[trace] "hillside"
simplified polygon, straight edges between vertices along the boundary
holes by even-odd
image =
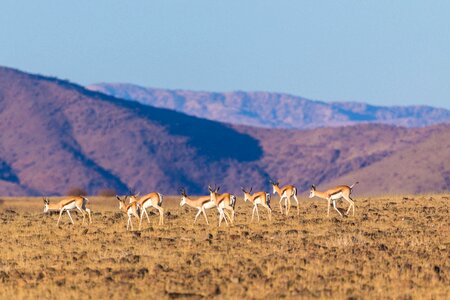
[[[424,135],[423,139],[420,143],[403,148],[386,158],[367,167],[334,179],[328,184],[332,185],[341,182],[350,182],[358,179],[361,183],[359,188],[367,193],[381,195],[385,194],[390,195],[397,193],[399,189],[410,194],[415,194],[432,193],[438,191],[450,191],[450,126],[440,126]]]
[[[329,103],[320,101],[313,101],[301,97],[278,93],[260,92],[240,92],[218,93],[146,88],[130,84],[114,84],[105,83],[91,85],[86,88],[124,99],[135,100],[145,104],[174,110],[202,118],[228,123],[271,128],[290,128],[303,129],[323,127],[332,127],[363,123],[378,123],[409,127],[420,127],[434,124],[450,122],[450,111],[443,109],[424,106],[399,106],[387,107],[370,105],[362,103],[342,102]]]
[[[335,183],[350,184],[355,180],[362,182],[355,191],[357,195],[393,193],[445,192],[450,190],[449,137],[450,125],[439,125],[422,128],[408,128],[377,124],[363,124],[333,128],[320,128],[308,130],[270,129],[224,124],[138,103],[87,90],[81,86],[53,78],[30,74],[7,68],[0,68],[0,195],[48,195],[65,194],[69,188],[78,187],[87,189],[90,194],[112,187],[119,192],[126,192],[130,189],[143,192],[157,190],[166,194],[175,194],[181,185],[194,194],[205,194],[207,184],[221,184],[222,190],[240,193],[240,186],[269,190],[268,178],[277,179],[284,183],[293,183],[304,193],[312,183],[325,187]]]
[[[423,128],[415,128],[411,129],[386,125],[366,124],[362,125],[333,128],[324,128],[302,131],[272,129],[268,130],[259,130],[254,128],[240,127],[242,131],[251,135],[260,141],[265,154],[260,161],[260,166],[275,178],[280,179],[282,183],[294,182],[305,192],[311,184],[316,184],[322,189],[342,184],[350,184],[356,181],[360,182],[355,191],[356,195],[370,195],[450,192],[450,125],[439,125]]]
[[[258,141],[223,124],[188,116],[175,112],[121,100],[88,91],[81,87],[61,80],[28,74],[8,68],[0,68],[0,195],[21,195],[62,194],[72,187],[83,187],[93,194],[104,188],[113,187],[122,193],[132,189],[144,192],[156,189],[164,193],[175,193],[180,186],[185,186],[192,192],[203,192],[208,183],[225,182],[228,186],[238,186],[247,178],[262,181],[265,173],[253,162],[259,160],[262,154]]]

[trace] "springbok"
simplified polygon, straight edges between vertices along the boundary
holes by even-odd
[[[164,219],[164,209],[160,206],[162,205],[164,196],[161,194],[156,192],[152,192],[152,193],[147,194],[140,197],[136,194],[131,195],[129,199],[130,203],[135,202],[139,203],[141,209],[140,224],[141,224],[143,217],[144,213],[145,214],[147,218],[148,224],[150,224],[150,220],[146,209],[152,207],[159,211],[159,225],[163,225]]]
[[[273,194],[274,194],[278,193],[280,197],[279,204],[281,213],[283,214],[282,201],[284,199],[285,199],[286,211],[286,215],[288,215],[290,208],[290,199],[293,197],[296,202],[297,206],[297,215],[299,215],[299,202],[297,196],[297,189],[296,187],[292,185],[288,185],[281,187],[280,186],[278,181],[274,183],[271,179],[270,182],[273,188]]]
[[[207,223],[209,226],[209,222],[206,214],[206,210],[209,209],[216,207],[216,205],[214,201],[212,201],[210,196],[203,196],[196,199],[195,200],[190,198],[186,193],[185,189],[183,187],[180,191],[182,196],[180,204],[180,206],[184,206],[186,204],[191,207],[196,208],[198,211],[196,215],[194,220],[194,224],[196,223],[197,219],[202,212]],[[223,210],[227,201],[228,200],[223,200],[219,205],[222,209]],[[231,223],[231,218],[229,214],[225,211],[224,212],[225,216],[228,217],[228,218]]]
[[[225,215],[224,209],[231,211],[232,215],[230,222],[233,223],[235,218],[235,210],[236,196],[229,193],[218,194],[220,187],[216,187],[213,189],[209,184],[208,189],[210,193],[210,197],[217,207],[219,212],[219,224],[218,226],[220,227],[222,219],[224,219],[227,226],[228,226],[228,223],[226,218]]]
[[[353,187],[359,182],[355,182],[354,184],[350,186],[344,185],[335,187],[322,192],[317,191],[315,185],[311,186],[309,198],[312,198],[316,196],[320,198],[324,199],[328,201],[328,208],[327,215],[329,218],[331,202],[333,203],[333,207],[339,214],[342,218],[341,212],[337,209],[336,204],[336,200],[343,198],[350,204],[346,214],[347,216],[351,208],[353,211],[353,217],[355,213],[355,208],[353,199],[350,197]]]
[[[122,200],[117,194],[116,197],[119,202],[119,208],[122,212],[126,213],[128,217],[127,224],[127,231],[129,230],[130,224],[131,226],[131,230],[133,230],[132,216],[135,216],[139,221],[141,220],[140,215],[140,207],[139,203],[135,202],[135,201],[131,203],[127,204],[126,203],[126,198],[129,196],[125,196]],[[139,222],[139,229],[140,231],[140,226],[141,222]]]
[[[270,193],[267,193],[263,191],[252,193],[252,188],[247,192],[242,186],[241,188],[244,193],[244,200],[245,202],[249,201],[253,204],[253,208],[251,222],[253,222],[255,211],[256,211],[258,222],[260,221],[258,209],[258,205],[262,205],[263,207],[267,209],[269,218],[269,220],[271,220],[272,208],[271,210],[270,203]]]
[[[65,198],[55,204],[50,204],[50,201],[48,197],[44,198],[44,213],[51,211],[59,211],[59,217],[57,223],[58,226],[63,213],[67,212],[68,215],[72,224],[75,224],[71,216],[70,211],[76,209],[82,213],[83,219],[82,224],[84,224],[86,215],[87,213],[89,220],[89,224],[93,223],[92,222],[91,213],[90,209],[86,207],[88,199],[82,196],[74,196]]]

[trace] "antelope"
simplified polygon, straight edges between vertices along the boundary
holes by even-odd
[[[144,213],[146,215],[148,223],[150,223],[150,220],[146,209],[152,207],[153,207],[158,210],[160,216],[159,219],[159,225],[163,225],[164,217],[164,210],[161,206],[163,201],[163,195],[159,193],[154,192],[145,195],[138,198],[138,195],[131,195],[130,198],[130,203],[135,202],[139,203],[140,206],[142,210],[141,213],[140,220],[140,224],[141,224],[143,217]]]
[[[212,202],[213,201],[217,207],[219,212],[219,227],[220,227],[222,219],[224,219],[228,227],[228,225],[227,218],[226,220],[224,208],[225,209],[230,210],[232,214],[232,216],[230,220],[231,223],[233,223],[235,218],[235,210],[236,196],[229,193],[218,194],[218,192],[220,188],[220,186],[216,188],[215,186],[214,190],[209,184],[208,188],[210,192],[210,197]]]
[[[194,200],[188,197],[184,188],[180,190],[182,196],[180,204],[180,206],[184,206],[186,204],[190,206],[190,207],[197,208],[198,211],[196,215],[194,220],[194,224],[196,223],[197,219],[202,212],[204,216],[207,224],[209,225],[209,222],[205,210],[210,209],[216,207],[216,205],[214,201],[212,201],[210,196],[206,196],[198,197],[200,198]],[[225,206],[225,201],[222,201],[219,205],[223,210]],[[231,222],[231,219],[229,215],[225,210],[224,212],[225,214]]]
[[[90,209],[86,207],[88,199],[82,196],[72,196],[74,197],[69,197],[62,200],[55,204],[50,204],[50,201],[48,197],[44,198],[44,213],[51,211],[59,211],[59,217],[57,223],[58,226],[63,212],[67,212],[68,215],[72,224],[74,224],[74,222],[69,211],[77,209],[83,216],[83,220],[82,224],[84,224],[86,215],[87,214],[89,218],[89,224],[93,223],[92,222],[91,213]]]
[[[256,192],[252,194],[252,188],[247,192],[242,186],[241,189],[244,193],[244,200],[245,202],[249,201],[253,204],[253,208],[251,222],[253,222],[255,211],[256,211],[258,222],[261,220],[259,218],[258,205],[262,205],[263,207],[267,209],[269,218],[270,221],[272,212],[270,205],[270,193],[267,193],[263,191],[259,192]]]
[[[342,218],[341,212],[337,209],[336,204],[336,200],[343,198],[347,201],[350,205],[346,213],[347,216],[351,208],[353,211],[353,217],[355,212],[354,202],[350,195],[353,188],[359,182],[355,182],[353,185],[349,186],[345,185],[337,186],[331,189],[329,189],[323,192],[316,191],[316,186],[314,185],[311,186],[309,198],[312,198],[316,196],[320,198],[324,199],[328,201],[328,208],[327,215],[329,218],[331,202],[333,203],[333,207],[339,214]]]
[[[297,215],[299,215],[299,203],[297,197],[297,189],[296,187],[292,185],[288,185],[281,187],[279,186],[279,182],[273,182],[271,179],[270,182],[273,188],[273,194],[274,194],[278,193],[280,197],[279,204],[280,209],[281,213],[283,213],[282,200],[285,199],[286,211],[286,215],[288,215],[290,208],[290,202],[292,196],[296,202],[297,206]]]
[[[119,209],[125,213],[126,213],[128,217],[127,224],[127,231],[129,230],[130,224],[131,226],[131,230],[133,230],[132,216],[135,216],[139,221],[141,220],[140,215],[140,204],[135,201],[128,204],[126,204],[126,198],[129,196],[125,196],[122,200],[117,194],[116,197],[119,202]],[[141,222],[139,222],[139,229],[140,231],[140,226]]]

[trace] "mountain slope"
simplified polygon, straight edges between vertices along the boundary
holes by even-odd
[[[6,68],[0,68],[0,159],[4,165],[1,179],[9,184],[0,184],[0,195],[22,193],[32,194],[65,193],[70,187],[84,187],[92,194],[102,188],[113,187],[122,192],[132,189],[144,191],[156,190],[173,193],[181,186],[185,186],[193,192],[203,192],[208,183],[221,182],[223,177],[227,178],[226,183],[238,186],[244,176],[262,180],[264,173],[255,163],[262,154],[258,141],[223,124],[188,116],[172,111],[150,107],[88,91],[79,86],[52,78],[32,75]],[[18,186],[22,189],[8,189],[12,185]],[[223,176],[232,170],[233,177]]]
[[[312,183],[324,188],[335,185],[350,184],[359,180],[357,195],[371,195],[407,193],[442,192],[450,191],[450,179],[449,149],[450,125],[439,125],[423,128],[405,128],[388,125],[370,124],[333,128],[322,128],[303,131],[274,129],[262,130],[256,128],[242,127],[236,127],[259,140],[265,154],[260,161],[260,166],[268,172],[274,179],[278,179],[283,183],[295,182],[301,191],[307,191]]]
[[[171,109],[191,115],[212,120],[228,123],[273,128],[295,128],[300,129],[346,125],[370,122],[410,127],[419,127],[446,122],[450,122],[450,111],[443,109],[424,106],[407,106],[401,107],[397,106],[389,107],[375,106],[362,103],[330,103],[309,100],[304,98],[286,94],[262,92],[239,92],[219,93],[199,92],[180,90],[171,90],[147,88],[129,84],[113,84],[103,83],[87,86],[89,90],[97,91],[124,99],[135,100],[148,105]]]
[[[450,192],[450,126],[439,126],[430,131],[423,139],[420,143],[405,147],[386,158],[367,167],[334,179],[327,185],[332,185],[341,182],[345,182],[360,181],[358,188],[367,194],[378,195],[389,195],[398,193],[399,189],[408,194],[443,192]]]
[[[168,194],[175,194],[181,185],[193,194],[205,194],[208,184],[220,184],[223,190],[240,194],[240,186],[269,190],[269,178],[296,185],[302,193],[313,183],[322,188],[334,184],[350,184],[356,180],[361,182],[356,191],[356,196],[385,193],[445,192],[450,190],[449,137],[450,125],[439,125],[422,128],[408,128],[378,124],[363,124],[333,128],[319,128],[310,130],[268,129],[238,125],[228,125],[105,95],[58,79],[35,75],[0,67],[0,195],[25,195],[64,194],[72,187],[86,188],[91,195],[104,188],[114,188],[119,192],[126,192],[130,189],[145,192],[156,190]]]

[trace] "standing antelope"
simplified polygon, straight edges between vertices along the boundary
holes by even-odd
[[[135,201],[128,204],[126,204],[126,198],[129,196],[125,196],[122,200],[117,194],[116,197],[119,202],[119,209],[125,213],[126,213],[128,217],[127,224],[127,231],[129,230],[130,224],[131,226],[131,230],[133,230],[132,216],[135,216],[139,221],[141,220],[140,215],[140,204]],[[139,222],[139,229],[140,231],[140,226],[141,222]]]
[[[159,219],[159,225],[163,225],[164,217],[164,210],[161,206],[163,201],[163,195],[159,193],[154,192],[141,196],[138,200],[138,195],[131,195],[130,198],[130,203],[134,202],[138,202],[139,203],[142,210],[141,212],[140,221],[140,225],[141,223],[143,218],[144,212],[146,216],[149,224],[150,220],[148,214],[146,210],[147,208],[152,207],[158,210],[160,216]]]
[[[299,202],[297,198],[297,189],[296,187],[292,185],[288,185],[281,187],[279,186],[279,182],[273,182],[271,179],[270,182],[273,188],[273,194],[274,194],[278,193],[280,197],[279,204],[281,213],[283,213],[282,202],[283,199],[285,199],[286,211],[286,215],[288,215],[290,209],[290,205],[291,197],[293,197],[296,202],[297,206],[297,215],[299,215]]]
[[[197,208],[198,210],[194,220],[194,224],[196,223],[197,219],[202,212],[204,216],[207,224],[209,225],[209,222],[205,210],[210,209],[216,207],[216,205],[214,201],[212,201],[210,196],[203,196],[198,198],[194,200],[188,197],[184,188],[180,190],[182,196],[180,204],[180,206],[184,206],[186,204],[190,206],[190,207]],[[222,201],[219,205],[222,209],[223,210],[224,209],[226,200]],[[224,212],[225,214],[231,222],[231,219],[229,215],[225,210]]]
[[[228,225],[227,218],[226,220],[224,208],[230,211],[231,211],[232,215],[230,222],[232,223],[234,222],[235,214],[235,210],[236,196],[229,193],[218,194],[218,192],[220,188],[220,186],[216,188],[215,186],[214,190],[209,184],[208,188],[210,192],[210,197],[217,207],[219,212],[219,227],[220,227],[222,219],[224,219],[228,227]]]
[[[336,204],[336,200],[343,198],[347,201],[350,205],[346,213],[347,216],[351,208],[353,208],[353,217],[355,212],[354,202],[350,195],[353,188],[359,182],[355,182],[354,184],[350,186],[344,185],[335,187],[322,192],[317,191],[315,185],[311,186],[309,198],[312,198],[316,196],[320,198],[326,199],[328,202],[328,208],[327,215],[329,218],[331,202],[333,203],[333,207],[339,214],[342,218],[341,212],[337,209]]]
[[[253,208],[251,221],[253,222],[255,211],[256,211],[258,222],[261,220],[259,218],[258,205],[262,205],[263,207],[267,209],[269,218],[270,221],[272,212],[270,205],[270,193],[267,193],[263,191],[251,194],[252,190],[252,188],[247,192],[242,186],[241,188],[244,193],[244,200],[245,202],[249,201],[253,204]]]
[[[84,224],[86,215],[87,214],[89,218],[89,224],[93,223],[92,222],[91,213],[90,209],[86,207],[88,199],[82,196],[72,196],[74,197],[69,197],[62,200],[55,204],[50,204],[50,201],[48,197],[44,198],[44,213],[51,211],[59,211],[59,217],[57,223],[59,225],[60,220],[64,211],[66,211],[69,217],[73,225],[74,222],[71,216],[70,211],[76,209],[81,212],[83,216],[83,220],[82,224]]]

